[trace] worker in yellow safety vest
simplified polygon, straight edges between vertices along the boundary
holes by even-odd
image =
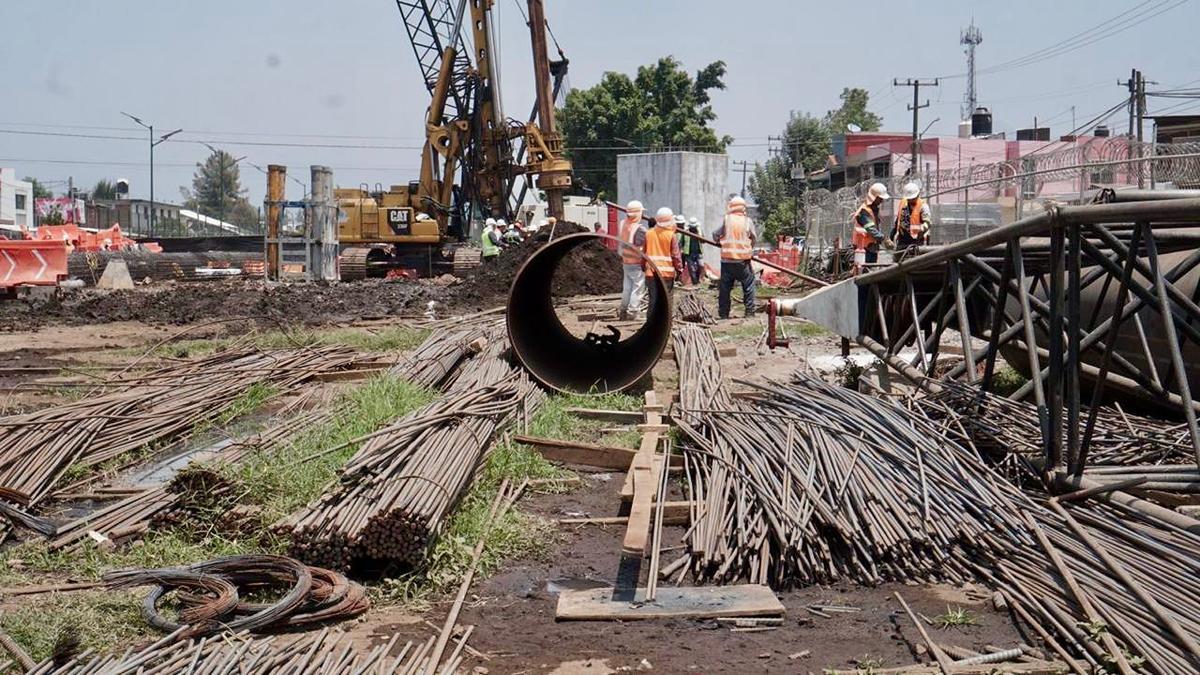
[[[920,186],[915,182],[910,182],[903,187],[902,194],[903,200],[897,210],[895,228],[893,236],[897,248],[902,250],[909,248],[928,244],[931,217],[929,205],[920,196]]]
[[[746,317],[752,317],[755,311],[756,279],[751,264],[752,249],[756,239],[753,222],[746,214],[746,202],[741,196],[735,196],[728,202],[727,211],[722,224],[714,233],[713,238],[721,245],[721,271],[718,298],[718,317],[723,320],[730,318],[732,288],[736,282],[741,284]]]
[[[649,293],[650,308],[669,298],[660,297],[660,287],[651,278],[657,273],[668,291],[672,289],[676,279],[683,274],[682,258],[672,209],[663,206],[656,213],[654,226],[646,232],[644,252],[648,260],[645,271]]]
[[[493,262],[498,258],[501,248],[498,235],[495,230],[496,226],[496,219],[488,217],[485,222],[485,226],[481,234],[480,240],[482,251],[482,258],[485,263]]]
[[[622,297],[619,313],[620,320],[636,318],[642,309],[645,292],[645,281],[642,252],[645,246],[647,228],[642,223],[644,208],[640,201],[634,200],[627,203],[626,216],[620,223],[619,232],[623,279]]]
[[[878,225],[880,221],[880,208],[885,201],[891,198],[884,184],[878,182],[871,185],[863,201],[851,216],[851,224],[853,228],[852,243],[854,247],[855,263],[857,268],[877,261],[879,244],[886,238]]]

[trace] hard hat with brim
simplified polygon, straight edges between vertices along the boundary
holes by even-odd
[[[910,182],[903,186],[902,195],[903,199],[908,200],[914,199],[918,197],[920,193],[920,186],[916,183]]]

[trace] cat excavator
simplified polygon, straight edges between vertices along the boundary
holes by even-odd
[[[569,64],[560,48],[558,60],[549,60],[543,0],[527,0],[537,99],[528,122],[505,118],[499,96],[499,76],[493,50],[495,42],[491,11],[495,0],[396,0],[431,100],[427,112],[420,175],[409,184],[338,189],[341,277],[345,281],[398,273],[431,276],[479,265],[479,250],[467,245],[471,221],[491,216],[510,220],[532,184],[545,194],[550,214],[562,218],[564,192],[572,185],[572,164],[562,156],[563,142],[555,127],[554,103]]]

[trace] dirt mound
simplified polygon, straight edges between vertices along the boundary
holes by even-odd
[[[151,324],[184,324],[219,318],[245,316],[261,317],[270,322],[311,325],[352,321],[358,319],[421,314],[430,300],[446,301],[452,290],[434,284],[375,280],[344,284],[303,283],[275,285],[257,281],[224,280],[220,281],[169,283],[119,291],[83,289],[64,289],[59,297],[42,302],[9,301],[0,303],[0,328],[7,330],[26,330],[49,324],[93,324],[118,321],[138,321]]]
[[[584,295],[596,295],[621,292],[621,263],[618,255],[604,246],[600,241],[594,241],[576,248],[560,265],[555,275],[552,290],[557,297]],[[504,250],[497,260],[486,263],[454,290],[456,294],[464,303],[471,295],[496,298],[494,305],[505,301],[514,278],[525,261],[549,241],[550,229],[544,228],[517,246]],[[591,230],[571,222],[560,222],[554,230],[555,238]]]

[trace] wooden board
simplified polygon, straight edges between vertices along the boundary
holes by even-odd
[[[587,443],[543,438],[521,435],[515,435],[513,441],[533,446],[546,458],[555,461],[620,470],[628,470],[636,454],[634,450]]]
[[[660,463],[657,456],[652,455],[648,456],[639,451],[631,466],[630,473],[632,475],[633,497],[629,513],[629,519],[622,546],[622,552],[633,555],[643,555],[646,551],[653,512],[653,499],[660,473],[657,469]],[[657,445],[657,434],[647,434],[643,439],[653,437]]]
[[[613,589],[609,588],[564,591],[560,593],[556,611],[556,620],[636,620],[670,618],[702,618],[764,616],[779,616],[785,614],[785,608],[767,586],[747,585],[692,587],[659,587],[655,602],[644,604],[645,588],[637,589],[633,602],[613,601]]]
[[[643,422],[643,414],[639,411],[627,411],[581,408],[566,408],[567,413],[581,418],[598,420],[612,423],[637,424]]]

